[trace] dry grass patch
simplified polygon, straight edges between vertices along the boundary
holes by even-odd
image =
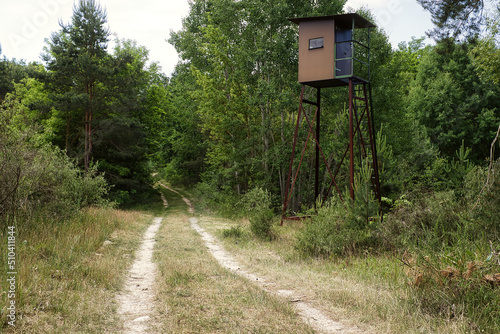
[[[226,248],[247,271],[264,277],[266,281],[274,283],[281,289],[289,289],[302,296],[304,300],[323,312],[333,320],[342,322],[347,326],[353,326],[372,333],[463,333],[467,327],[466,320],[456,318],[449,321],[427,315],[421,312],[414,295],[409,291],[408,280],[401,262],[388,256],[366,256],[337,259],[325,259],[304,257],[295,250],[295,235],[300,227],[300,223],[287,223],[282,227],[276,227],[276,240],[268,242],[254,238],[250,232],[247,221],[234,221],[211,216],[204,216],[199,219],[199,224],[208,232],[218,237]],[[241,236],[222,238],[226,231],[234,228],[240,225]]]
[[[158,313],[150,332],[159,333],[301,333],[313,333],[312,329],[301,321],[288,302],[268,294],[253,283],[222,268],[207,250],[199,235],[191,229],[186,215],[182,212],[171,212],[164,220],[159,232],[155,260],[158,264],[160,273],[157,285]]]
[[[81,212],[74,218],[65,222],[45,221],[32,222],[29,226],[23,226],[18,221],[17,248],[17,317],[16,328],[7,327],[5,319],[5,295],[2,296],[2,318],[3,330],[8,333],[99,333],[118,326],[119,318],[115,315],[114,294],[121,286],[124,272],[132,259],[132,255],[146,226],[150,222],[150,218],[138,212],[130,212],[105,208],[91,208]],[[3,257],[5,245],[1,244],[0,248]],[[1,240],[6,240],[6,236],[1,236]]]

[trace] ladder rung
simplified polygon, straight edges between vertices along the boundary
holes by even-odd
[[[303,102],[309,104],[317,106],[318,106],[320,105],[316,102],[311,101],[306,99],[303,99]]]

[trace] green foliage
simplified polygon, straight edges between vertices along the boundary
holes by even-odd
[[[272,204],[271,199],[271,195],[268,191],[261,188],[262,187],[258,187],[251,190],[243,196],[239,204],[248,215],[252,215],[252,214],[270,209]]]
[[[59,149],[47,143],[29,117],[29,113],[25,107],[11,96],[5,100],[0,109],[0,218],[4,224],[7,218],[21,215],[28,219],[33,215],[45,214],[62,218],[70,216],[80,209],[92,205],[105,204],[103,198],[107,193],[107,185],[103,177],[97,173],[94,167],[86,174],[82,173]]]
[[[485,81],[490,82],[497,86],[500,82],[500,50],[498,46],[499,22],[498,24],[498,19],[490,22],[487,38],[482,39],[471,49],[469,54],[472,58],[474,64],[479,77]]]
[[[0,102],[4,99],[7,93],[11,93],[15,89],[15,85],[25,79],[38,76],[40,71],[43,67],[41,65],[34,63],[27,64],[23,61],[9,60],[4,57],[0,59]],[[1,49],[0,52],[1,55]]]
[[[468,173],[465,180],[465,193],[468,202],[474,205],[474,209],[471,213],[471,220],[479,225],[480,228],[471,229],[472,236],[485,238],[489,240],[498,240],[500,237],[500,227],[498,223],[500,219],[500,158],[493,163],[489,172],[484,168],[477,168]],[[488,184],[485,183],[488,179]]]
[[[463,185],[466,177],[476,166],[468,159],[471,149],[465,147],[464,141],[462,141],[462,145],[458,151],[457,149],[456,156],[457,160],[453,159],[448,165],[446,169],[447,174],[449,181],[453,187],[457,188]]]
[[[391,249],[405,249],[409,247],[416,247],[423,246],[434,251],[438,251],[445,246],[452,246],[455,242],[458,235],[462,232],[466,222],[463,218],[464,207],[456,198],[453,191],[430,193],[419,195],[411,195],[406,197],[404,201],[399,201],[397,207],[388,217],[381,227],[381,231],[382,239],[385,243],[385,247]]]
[[[480,32],[482,20],[484,20],[483,13],[485,6],[484,1],[466,0],[446,0],[437,2],[428,0],[417,0],[425,10],[429,11],[432,17],[432,21],[436,26],[430,33],[431,36],[438,40],[461,36],[473,38]]]
[[[176,66],[176,71],[171,79],[167,88],[167,97],[170,104],[168,110],[165,123],[168,125],[163,132],[163,148],[159,153],[161,156],[159,158],[163,165],[162,174],[163,178],[174,184],[181,184],[185,186],[191,187],[198,183],[205,168],[206,138],[201,129],[201,117],[197,110],[197,104],[192,97],[192,91],[195,86],[196,79],[189,67],[184,64]]]
[[[463,141],[472,150],[469,159],[476,163],[482,162],[489,154],[489,145],[496,131],[496,125],[500,120],[497,111],[500,101],[496,87],[480,79],[469,54],[474,45],[467,43],[449,45],[439,44],[424,54],[419,65],[418,72],[410,90],[408,98],[408,112],[413,115],[418,122],[424,126],[433,144],[447,157],[452,158],[454,154],[460,147]]]
[[[264,240],[272,240],[274,237],[273,229],[273,225],[275,221],[275,217],[274,212],[270,209],[265,209],[265,210],[253,213],[250,217],[250,229],[255,236]]]
[[[262,239],[269,240],[273,239],[274,236],[273,231],[273,225],[275,216],[273,211],[271,208],[271,197],[269,192],[259,187],[253,189],[243,196],[242,200],[239,203],[250,218],[250,230],[258,237]]]
[[[341,12],[344,1],[283,1],[277,2],[216,0],[211,2],[208,7],[204,1],[192,1],[189,15],[184,21],[183,30],[171,34],[170,42],[174,45],[185,61],[189,62],[195,82],[189,86],[192,93],[184,112],[197,115],[198,132],[202,131],[205,154],[205,169],[201,174],[201,179],[219,189],[240,195],[257,186],[262,186],[276,194],[284,185],[285,165],[296,104],[299,92],[295,83],[297,67],[296,38],[297,28],[288,21],[290,17],[308,15],[334,14]],[[185,64],[177,68],[185,72]],[[180,165],[179,160],[174,158],[175,165]],[[193,98],[196,105],[192,105]]]
[[[377,230],[379,225],[379,206],[373,195],[369,182],[372,171],[368,165],[364,164],[361,172],[355,183],[354,200],[350,200],[347,192],[343,198],[349,199],[344,203],[338,196],[332,197],[326,205],[318,209],[317,215],[313,216],[310,221],[306,221],[304,229],[299,234],[297,240],[297,248],[304,253],[316,256],[342,256],[355,253],[376,246],[378,242]]]
[[[339,14],[344,8],[345,0],[327,1],[193,0],[181,31],[171,33],[170,41],[183,59],[169,80],[149,58],[147,49],[130,40],[117,40],[113,51],[108,51],[109,34],[106,12],[95,0],[81,0],[75,5],[72,20],[49,38],[42,65],[0,59],[0,218],[42,215],[55,215],[59,220],[86,206],[103,204],[105,196],[116,204],[128,205],[138,201],[147,202],[151,197],[151,172],[155,170],[170,182],[196,187],[206,208],[231,217],[249,215],[251,232],[263,239],[272,240],[275,218],[272,210],[279,207],[286,186],[292,136],[301,87],[297,83],[297,27],[287,20],[291,17]],[[487,172],[482,165],[489,155],[490,144],[500,120],[498,25],[492,22],[485,38],[459,43],[450,38],[426,47],[422,38],[415,38],[393,51],[384,32],[376,30],[371,35],[371,79],[377,143],[383,198],[387,213],[383,224],[378,221],[378,206],[368,185],[371,171],[367,163],[357,171],[354,201],[333,198],[306,223],[296,242],[302,253],[325,256],[342,256],[364,250],[419,250],[422,258],[417,266],[425,267],[425,254],[437,254],[431,267],[437,269],[461,262],[460,272],[464,272],[463,264],[485,257],[484,245],[500,237],[499,160]],[[495,292],[478,284],[479,274],[472,280],[443,281],[424,291],[444,298],[428,298],[430,312],[467,313],[483,330],[487,311],[496,316]],[[322,90],[321,141],[330,168],[339,165],[347,137],[346,89]],[[310,210],[315,200],[311,185],[315,159],[312,144],[306,153],[291,204],[292,210]],[[481,4],[464,3],[464,8],[422,1],[449,34],[451,25],[463,19],[466,7],[476,10]],[[320,167],[321,191],[326,193],[328,175],[325,165]],[[349,184],[346,167],[338,175],[340,189]],[[235,227],[222,233],[226,237],[241,238],[241,228]],[[477,258],[458,251],[478,245]],[[455,310],[444,307],[445,303],[457,305]],[[369,18],[372,14],[361,10],[360,14]],[[443,3],[457,5],[456,0]]]
[[[47,124],[47,129],[51,131],[52,140],[88,172],[91,161],[98,161],[99,169],[113,186],[110,191],[110,197],[118,203],[126,203],[128,198],[136,201],[137,195],[147,190],[146,185],[151,184],[151,166],[163,163],[162,151],[164,147],[166,122],[166,111],[169,107],[169,98],[165,85],[167,81],[155,63],[148,66],[148,50],[129,40],[117,40],[112,55],[107,50],[110,33],[106,26],[107,12],[94,0],[81,0],[74,8],[70,24],[61,24],[61,30],[52,35],[45,50],[44,58],[48,72],[43,75],[45,95],[36,96],[35,85],[22,100],[33,112]],[[46,110],[41,110],[37,105],[47,105]]]
[[[329,257],[349,255],[368,248],[374,245],[374,240],[375,236],[373,230],[376,222],[361,220],[358,212],[352,212],[351,210],[358,211],[348,203],[343,203],[336,197],[332,197],[332,199],[319,209],[317,215],[313,216],[310,221],[305,221],[303,230],[300,231],[297,237],[297,249],[303,253],[315,256],[324,256]]]
[[[219,188],[211,183],[203,182],[196,185],[196,190],[201,201],[201,207],[211,212],[217,212],[223,216],[231,218],[241,216],[241,212],[237,205],[239,200],[230,190],[223,188]]]

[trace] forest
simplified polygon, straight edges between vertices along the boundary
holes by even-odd
[[[171,184],[194,192],[201,208],[229,217],[249,216],[254,234],[272,242],[282,209],[301,87],[298,81],[298,28],[288,18],[344,14],[345,0],[239,0],[192,0],[181,30],[172,32],[168,40],[182,58],[171,75],[165,75],[138,40],[116,40],[111,50],[112,27],[108,27],[106,10],[95,0],[82,0],[76,5],[71,19],[48,37],[40,62],[0,58],[0,225],[3,230],[14,222],[29,227],[47,220],[63,222],[83,208],[98,206],[128,207],[143,204],[158,196],[152,175],[156,173]],[[475,326],[492,333],[500,331],[500,160],[494,151],[500,147],[500,72],[499,7],[486,11],[475,1],[445,0],[443,8],[432,1],[418,0],[432,15],[436,29],[429,33],[436,42],[427,46],[419,36],[393,49],[385,32],[377,27],[371,32],[371,82],[382,197],[381,208],[362,177],[357,178],[355,200],[349,203],[332,194],[323,206],[315,206],[312,186],[314,150],[304,156],[304,170],[297,182],[294,213],[311,215],[298,235],[295,246],[304,256],[334,258],[392,254],[415,273],[415,285],[432,314],[463,314],[475,319]],[[338,165],[347,141],[347,87],[322,89],[322,140],[330,168]],[[357,13],[378,24],[367,8]],[[325,177],[320,194],[325,196],[326,166],[319,173]],[[339,179],[348,180],[343,169]]]

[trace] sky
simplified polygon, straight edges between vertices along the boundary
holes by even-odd
[[[116,35],[111,38],[129,39],[136,40],[138,44],[144,46],[150,50],[149,57],[151,61],[158,61],[165,74],[170,75],[178,61],[178,56],[173,46],[166,42],[172,30],[177,31],[182,28],[182,19],[188,15],[189,7],[187,0],[100,0],[100,4],[107,9],[109,30]],[[10,59],[24,60],[28,62],[35,61],[41,61],[40,56],[46,43],[45,39],[50,37],[51,33],[60,30],[59,21],[68,23],[72,15],[74,0],[0,0],[0,43],[3,55]],[[423,10],[415,0],[348,0],[346,6],[355,10],[361,7],[365,7],[371,10],[376,18],[376,24],[386,32],[393,47],[397,48],[398,43],[402,41],[410,41],[412,36],[419,37],[424,36],[426,31],[431,29],[432,25],[429,14]]]

